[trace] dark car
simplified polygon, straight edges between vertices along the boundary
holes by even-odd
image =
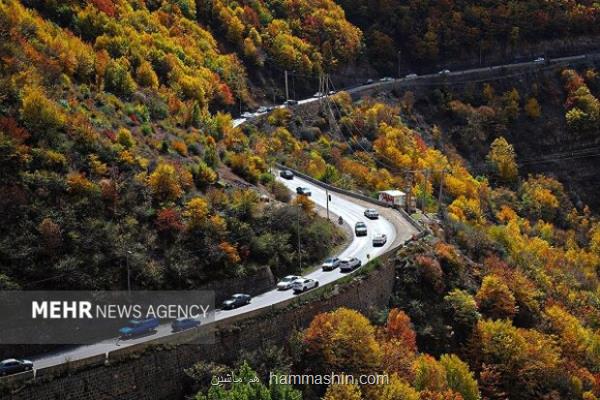
[[[361,221],[360,221],[355,224],[355,233],[357,237],[360,236],[367,236],[367,227],[365,223]]]
[[[362,263],[359,259],[355,257],[353,257],[346,259],[342,259],[340,265],[340,271],[343,272],[350,272],[358,268],[362,265]]]
[[[16,359],[7,359],[0,362],[0,375],[2,376],[14,374],[31,370],[33,369],[33,362],[28,360]]]
[[[196,319],[190,318],[183,318],[175,320],[171,324],[172,330],[173,332],[177,332],[193,328],[200,326],[200,321]]]
[[[137,336],[149,333],[155,330],[159,325],[159,320],[156,318],[150,318],[146,319],[138,319],[130,320],[127,325],[119,330],[121,337],[129,338],[130,337]]]
[[[312,194],[310,189],[305,187],[297,187],[296,190],[296,192],[298,195],[311,196],[311,194]]]
[[[282,170],[280,173],[280,177],[284,178],[285,179],[290,180],[294,178],[294,175],[292,171],[288,170]]]
[[[225,310],[229,310],[241,307],[245,305],[250,304],[251,296],[247,294],[234,294],[231,298],[223,302],[222,308]]]

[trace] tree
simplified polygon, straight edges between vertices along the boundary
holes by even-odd
[[[158,88],[159,82],[158,77],[154,70],[149,62],[143,61],[138,68],[136,72],[136,76],[138,84],[143,87],[147,87],[155,89]]]
[[[520,105],[520,95],[516,88],[513,89],[504,93],[503,97],[504,113],[507,119],[512,122],[517,119],[519,115]]]
[[[414,385],[417,390],[421,390],[442,391],[447,389],[448,385],[445,368],[436,359],[429,355],[423,354],[416,359],[413,366],[414,372]]]
[[[454,289],[444,297],[444,301],[449,310],[451,315],[451,319],[454,323],[455,330],[460,340],[465,339],[471,332],[480,316],[476,301],[468,292],[458,289]]]
[[[372,397],[376,400],[419,400],[419,393],[396,374],[395,374],[390,377],[389,383],[382,385],[378,385],[374,390],[376,394]]]
[[[47,139],[51,142],[55,140],[57,132],[65,126],[66,118],[62,110],[51,100],[47,98],[41,88],[38,87],[26,88],[22,101],[22,104],[20,112],[21,118],[25,126],[36,140]]]
[[[404,311],[395,308],[390,311],[385,328],[386,339],[390,340],[395,339],[399,341],[399,345],[406,347],[409,351],[416,352],[417,348],[416,343],[416,334],[412,328],[410,319]]]
[[[375,338],[375,329],[366,318],[356,311],[344,308],[340,308],[332,312],[317,315],[304,333],[303,342],[306,349],[306,357],[312,368],[320,370],[338,372],[342,371],[348,374],[358,374],[376,370],[381,360],[380,348]]]
[[[512,319],[516,313],[517,310],[514,296],[506,284],[498,276],[492,275],[488,275],[484,279],[480,288],[475,297],[481,312],[493,319]]]
[[[349,384],[333,384],[329,385],[325,394],[322,400],[362,400],[361,390],[359,386],[353,383]]]
[[[128,129],[124,128],[120,128],[117,134],[117,140],[119,144],[128,149],[134,146],[135,145],[135,141],[131,133]]]
[[[44,252],[46,255],[51,257],[55,255],[57,250],[59,249],[62,244],[62,238],[60,226],[53,221],[49,218],[44,218],[37,228],[41,236]]]
[[[539,103],[536,98],[532,97],[527,100],[527,101],[524,109],[527,116],[531,119],[538,119],[541,115],[541,107]]]
[[[186,209],[184,215],[188,220],[188,228],[193,230],[205,226],[207,219],[209,215],[209,208],[208,204],[206,200],[200,197],[195,197],[189,201],[186,205]]]
[[[161,163],[149,177],[148,182],[151,190],[155,198],[160,201],[168,201],[177,200],[183,194],[183,190],[179,182],[179,177],[176,170],[173,165],[169,164]]]
[[[460,358],[453,354],[449,355],[445,354],[440,357],[440,362],[444,367],[446,371],[446,376],[449,388],[456,392],[461,394],[464,400],[479,400],[480,396],[477,382],[469,368]]]
[[[504,137],[499,137],[493,141],[490,147],[490,150],[486,158],[489,165],[497,178],[502,182],[510,184],[515,182],[518,177],[518,169],[516,161],[516,155],[513,146],[507,142]]]

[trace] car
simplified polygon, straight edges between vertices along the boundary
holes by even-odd
[[[277,284],[277,289],[280,290],[287,290],[292,288],[294,280],[295,281],[301,278],[300,276],[292,275],[288,275],[280,280]]]
[[[315,279],[309,278],[301,278],[294,281],[293,286],[293,292],[296,294],[301,293],[319,286],[319,282]]]
[[[298,102],[297,100],[289,99],[287,100],[283,103],[286,106],[294,106],[298,104]]]
[[[370,219],[378,219],[379,217],[379,213],[374,209],[366,209],[364,212],[364,216]]]
[[[296,192],[298,195],[311,196],[311,194],[312,194],[310,189],[306,187],[297,187],[296,190]]]
[[[340,259],[337,257],[333,257],[331,258],[327,258],[322,264],[322,270],[325,271],[331,271],[337,268],[340,264]]]
[[[440,71],[439,70],[438,75],[447,75],[451,73],[452,72],[448,69],[445,69]]]
[[[387,236],[384,234],[376,234],[373,238],[373,247],[380,247],[386,244],[387,240]]]
[[[268,107],[264,106],[260,106],[257,110],[258,115],[259,114],[262,114],[268,112]]]
[[[544,57],[540,57],[536,58],[533,62],[537,64],[545,63],[545,61],[546,61]]]
[[[374,80],[373,79],[369,79],[363,83],[367,84],[365,85],[368,85],[374,83]]]
[[[250,304],[251,298],[251,296],[247,294],[234,294],[230,299],[226,300],[222,303],[222,308],[225,310],[230,310],[244,306]]]
[[[33,362],[28,360],[20,359],[16,359],[6,359],[0,362],[0,375],[3,376],[14,374],[22,372],[29,371],[33,369]]]
[[[380,82],[387,82],[394,81],[394,78],[390,77],[384,77],[380,79]]]
[[[267,112],[270,112],[274,110],[276,108],[273,106],[267,106],[266,109]]]
[[[241,114],[242,118],[250,118],[254,117],[254,114],[251,112],[247,111]]]
[[[355,224],[355,233],[357,237],[360,236],[367,236],[367,227],[365,223],[361,221],[360,221]]]
[[[331,96],[336,94],[337,92],[335,90],[331,90],[328,92],[328,96]]]
[[[292,180],[294,177],[294,173],[290,170],[282,170],[280,173],[280,177],[288,180]]]
[[[178,332],[193,328],[200,326],[201,322],[199,320],[191,318],[181,318],[176,320],[171,323],[171,327],[173,332]]]
[[[155,330],[159,325],[159,320],[156,318],[149,318],[147,319],[133,319],[128,322],[126,326],[119,329],[120,336],[126,338],[142,335],[149,333]]]
[[[351,258],[342,259],[340,263],[340,271],[343,272],[350,272],[358,268],[362,265],[362,263],[359,259],[355,257],[351,257]]]
[[[316,92],[313,96],[315,98],[319,98],[324,96],[322,92],[318,91],[320,92]]]
[[[418,78],[418,75],[414,73],[412,73],[407,75],[406,75],[405,79],[414,79]]]

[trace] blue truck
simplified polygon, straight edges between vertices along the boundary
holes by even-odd
[[[118,330],[121,335],[121,337],[127,338],[142,335],[154,331],[159,325],[159,320],[156,318],[148,318],[150,319],[134,320],[130,320],[126,326]]]

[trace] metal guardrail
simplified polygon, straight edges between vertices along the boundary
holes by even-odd
[[[301,172],[282,164],[276,163],[276,167],[280,169],[287,169],[293,172],[295,175],[316,185],[327,189],[333,192],[339,193],[354,198],[368,202],[372,204],[397,210],[411,225],[421,233],[426,231],[425,227],[413,218],[403,209],[399,207],[391,205],[389,203],[378,200],[365,195],[337,187],[320,181]]]

